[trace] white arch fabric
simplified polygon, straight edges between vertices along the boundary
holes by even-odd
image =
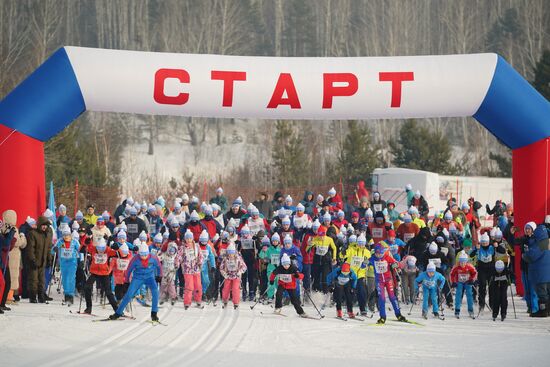
[[[155,114],[236,118],[299,119],[356,119],[473,116],[479,108],[487,93],[497,66],[497,54],[392,57],[316,58],[282,58],[160,53],[65,47],[71,65],[75,73],[87,110]]]

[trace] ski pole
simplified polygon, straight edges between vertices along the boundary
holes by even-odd
[[[324,318],[325,316],[321,314],[321,313],[317,307],[309,294],[307,294],[307,296],[310,301],[318,313],[321,318]]]
[[[269,287],[267,287],[267,289],[262,293],[258,299],[254,304],[255,305],[250,306],[250,308],[252,311],[255,307],[260,301],[262,297],[266,294],[269,289]]]
[[[512,301],[513,308],[514,312],[514,316],[516,320],[517,318],[515,304],[513,295],[512,291],[511,282],[509,278],[508,280],[510,284],[509,286],[510,290],[510,293]]]
[[[47,294],[48,298],[50,296],[51,286],[52,279],[54,278],[55,272],[55,267],[57,252],[54,252],[54,256],[53,261],[52,268],[50,271],[50,277],[48,286],[48,290]]]
[[[81,311],[82,304],[82,300],[84,296],[85,290],[85,285],[87,281],[87,278],[82,289],[82,291],[80,294],[79,308],[78,313],[82,312]],[[86,265],[87,259],[87,248],[84,253],[83,269],[85,274]]]

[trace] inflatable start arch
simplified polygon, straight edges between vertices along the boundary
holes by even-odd
[[[516,225],[522,226],[529,220],[542,221],[550,203],[549,167],[550,104],[497,54],[399,57],[313,58],[284,58],[154,53],[70,47],[60,49],[0,102],[0,165],[3,174],[0,180],[0,210],[15,209],[21,222],[27,215],[38,216],[45,208],[45,190],[43,142],[56,135],[86,110],[172,115],[238,118],[297,119],[351,119],[473,116],[501,141],[513,150],[513,187]]]

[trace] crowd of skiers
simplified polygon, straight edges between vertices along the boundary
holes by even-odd
[[[261,200],[245,205],[239,196],[230,204],[219,187],[210,202],[200,203],[198,199],[185,194],[169,204],[161,196],[153,204],[141,203],[127,197],[112,214],[106,211],[97,216],[93,204],[70,218],[64,205],[48,209],[36,220],[30,217],[17,229],[17,215],[13,210],[4,211],[0,228],[1,269],[0,278],[0,313],[7,311],[22,298],[28,298],[31,303],[47,303],[52,280],[59,278],[65,304],[72,305],[77,292],[86,300],[82,313],[92,314],[92,298],[94,286],[113,308],[112,320],[122,317],[133,298],[144,304],[150,294],[152,320],[157,321],[158,303],[171,302],[172,306],[181,297],[186,310],[193,302],[199,307],[221,298],[224,308],[230,300],[236,309],[241,301],[274,302],[275,312],[279,313],[285,301],[291,303],[300,316],[308,317],[301,306],[306,302],[313,303],[312,292],[324,293],[323,307],[334,302],[338,319],[354,318],[380,312],[379,324],[386,321],[386,303],[388,299],[398,321],[407,321],[399,306],[416,305],[421,294],[422,315],[427,319],[430,305],[434,316],[441,318],[442,308],[447,307],[460,317],[462,299],[466,296],[468,314],[475,319],[474,302],[478,304],[478,315],[488,306],[494,318],[506,319],[509,285],[514,282],[513,257],[521,256],[522,280],[526,290],[525,298],[530,316],[548,317],[550,286],[549,215],[544,224],[526,223],[521,238],[513,222],[513,207],[499,201],[486,211],[494,217],[493,227],[482,227],[478,212],[482,205],[472,198],[461,205],[451,199],[445,210],[429,218],[429,205],[420,193],[407,184],[407,211],[397,212],[394,203],[374,191],[371,198],[361,182],[356,190],[356,203],[345,203],[333,187],[325,196],[307,192],[299,203],[277,191],[271,203],[263,193]],[[348,312],[344,318],[343,304]]]

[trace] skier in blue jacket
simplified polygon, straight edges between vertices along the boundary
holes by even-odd
[[[65,226],[62,232],[62,236],[51,250],[52,255],[56,247],[59,255],[59,261],[61,272],[61,278],[64,294],[64,302],[71,306],[74,302],[74,294],[75,288],[76,272],[79,256],[80,245],[78,241],[72,238],[72,235],[69,227]]]
[[[346,306],[349,318],[355,318],[355,314],[353,311],[353,298],[355,290],[357,286],[357,274],[350,268],[350,264],[345,263],[340,267],[336,267],[332,272],[327,275],[326,281],[330,288],[334,288],[334,299],[336,303],[337,314],[337,318],[343,318],[342,309],[342,298],[344,298],[346,302]]]
[[[201,281],[203,293],[203,298],[206,299],[206,292],[210,284],[210,276],[209,272],[215,275],[216,265],[214,253],[210,244],[209,243],[209,235],[207,231],[203,230],[199,237],[199,247],[202,254],[204,260],[202,264],[201,275]]]
[[[415,280],[415,286],[416,294],[418,294],[418,289],[420,285],[422,285],[423,295],[422,316],[427,320],[428,300],[431,299],[434,317],[439,317],[439,302],[438,297],[445,284],[445,279],[443,275],[436,271],[434,263],[430,262],[427,266],[426,271],[421,273]]]
[[[540,225],[535,228],[533,236],[536,241],[530,241],[525,252],[522,256],[524,261],[528,263],[528,277],[529,283],[533,286],[538,297],[538,302],[539,310],[529,316],[534,317],[548,317],[548,311],[550,308],[550,252],[548,233],[544,225]]]
[[[127,272],[125,278],[126,283],[128,283],[131,275],[132,277],[128,290],[120,303],[116,312],[109,317],[112,321],[120,318],[123,314],[124,310],[134,294],[138,291],[143,284],[150,288],[152,296],[152,302],[151,321],[159,321],[157,314],[158,310],[158,301],[159,295],[157,283],[161,281],[162,277],[162,269],[158,257],[149,253],[149,247],[145,243],[139,246],[138,256],[134,256],[127,268]]]

